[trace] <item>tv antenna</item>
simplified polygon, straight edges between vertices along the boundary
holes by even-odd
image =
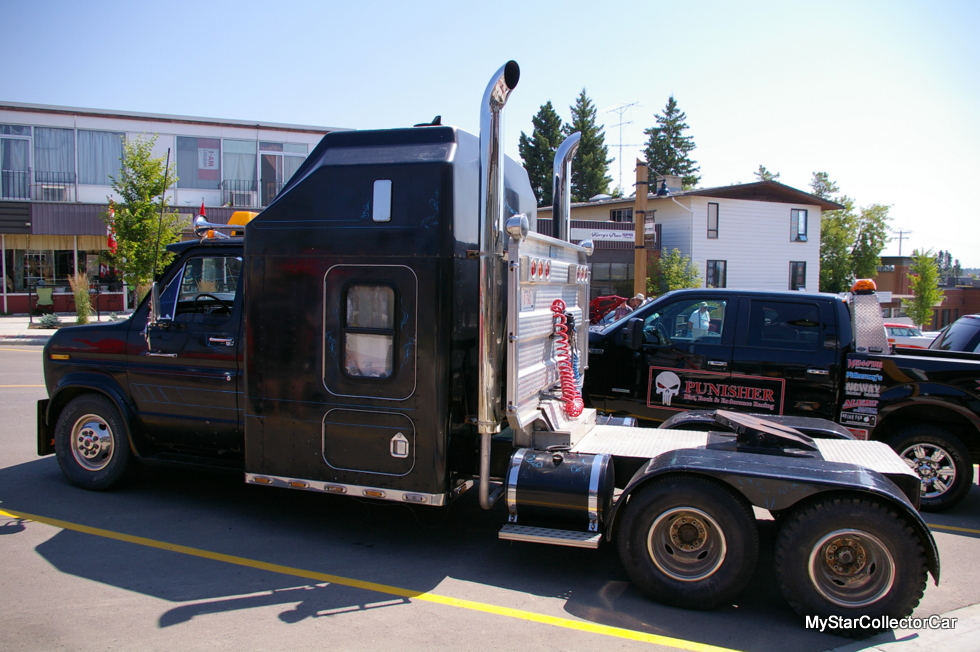
[[[634,123],[631,121],[624,121],[623,118],[626,111],[635,106],[640,106],[639,102],[632,102],[605,110],[605,112],[613,112],[618,114],[619,118],[619,123],[610,126],[619,128],[619,143],[613,146],[618,147],[619,153],[618,157],[619,169],[618,179],[619,183],[618,186],[625,194],[625,189],[623,185],[623,177],[622,162],[623,158],[622,151],[624,146],[635,146],[623,144],[622,127]]]

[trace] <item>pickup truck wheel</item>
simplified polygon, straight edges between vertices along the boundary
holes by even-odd
[[[887,442],[921,479],[921,511],[942,511],[959,503],[967,494],[973,482],[973,470],[969,451],[959,438],[943,428],[927,424],[909,426],[899,431]]]
[[[829,496],[820,498],[793,513],[780,528],[775,547],[775,569],[781,592],[799,615],[839,616],[847,618],[887,616],[899,618],[909,615],[921,599],[928,578],[924,550],[914,530],[894,509],[871,498],[845,498]]]
[[[130,463],[131,455],[121,415],[110,400],[103,396],[94,394],[84,394],[71,400],[60,414],[55,431],[55,449],[56,457],[63,473],[73,483],[88,490],[106,490],[116,484],[124,475]]]
[[[683,477],[657,481],[629,497],[617,529],[619,557],[630,578],[641,591],[658,602],[689,609],[708,609],[732,601],[747,584],[753,573],[759,551],[758,534],[751,508],[731,490],[708,479],[697,477]]]

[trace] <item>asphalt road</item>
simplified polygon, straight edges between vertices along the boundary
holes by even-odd
[[[680,610],[648,602],[629,585],[611,545],[592,551],[497,540],[496,533],[504,519],[503,508],[484,513],[470,494],[446,509],[422,508],[246,485],[235,475],[149,470],[120,490],[97,494],[76,488],[64,479],[54,458],[36,456],[35,401],[44,397],[40,346],[0,346],[0,648],[14,650],[257,650],[276,649],[379,650],[648,650],[653,649],[826,650],[849,643],[848,639],[808,630],[780,597],[772,570],[773,522],[761,522],[763,552],[753,582],[737,604],[706,612]],[[962,505],[942,515],[926,515],[938,541],[942,563],[942,585],[929,585],[915,616],[940,614],[980,602],[975,570],[980,548],[980,488],[974,487]]]

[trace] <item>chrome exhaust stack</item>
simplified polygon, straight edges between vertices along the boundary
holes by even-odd
[[[480,438],[480,476],[479,499],[481,507],[489,510],[503,492],[503,485],[498,486],[491,497],[489,476],[491,436],[500,432],[503,416],[500,372],[503,360],[503,291],[502,264],[504,240],[504,155],[501,141],[502,111],[511,92],[519,82],[520,70],[516,61],[510,61],[495,73],[486,89],[481,109],[480,141],[481,159],[479,270],[479,375],[477,427]]]
[[[578,148],[581,138],[581,132],[575,132],[566,138],[558,148],[555,155],[553,166],[553,178],[552,235],[557,239],[570,242],[570,226],[571,182],[572,160]]]

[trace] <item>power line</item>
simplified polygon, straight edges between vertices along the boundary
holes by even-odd
[[[904,239],[906,239],[907,235],[913,232],[910,230],[897,229],[899,230],[892,230],[892,233],[897,233],[897,238],[899,242],[899,250],[898,255],[902,257],[902,243]]]

